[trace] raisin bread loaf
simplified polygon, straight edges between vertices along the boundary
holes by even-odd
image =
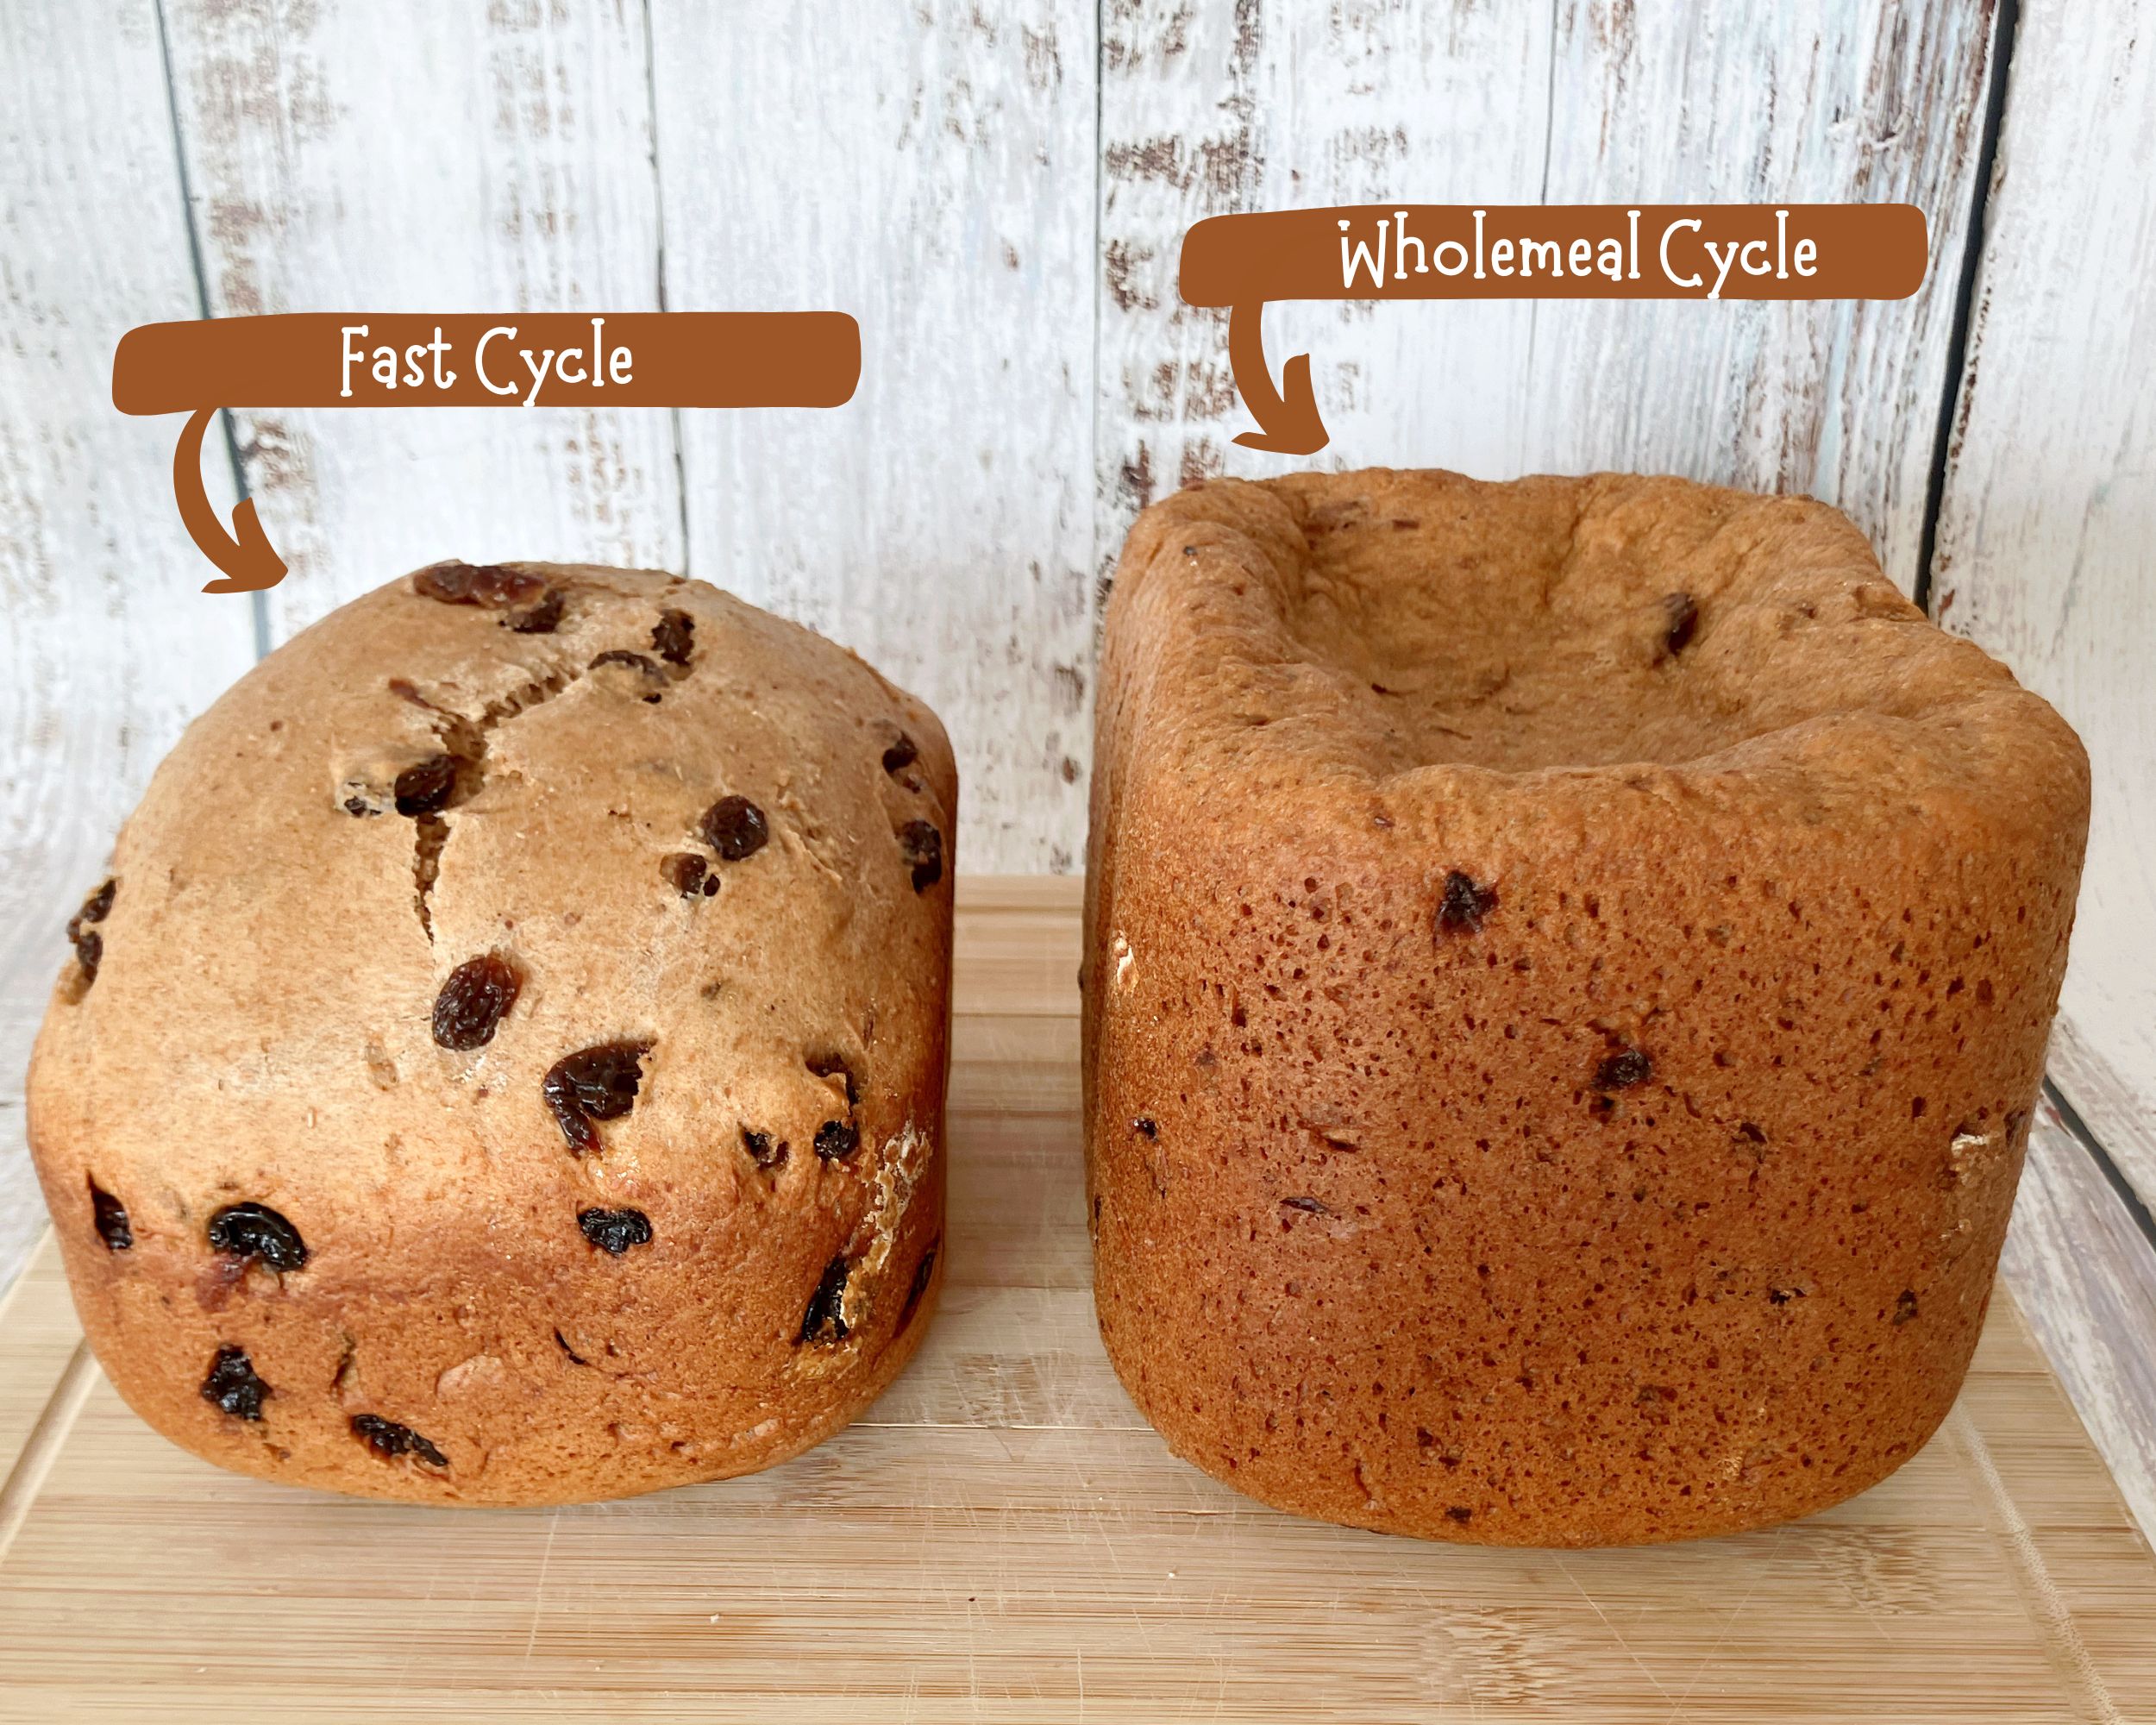
[[[603,568],[440,564],[339,610],[266,659],[192,726],[157,774],[71,932],[76,950],[43,1024],[29,1080],[29,1135],[85,1332],[120,1394],[174,1441],[229,1468],[343,1491],[442,1502],[533,1504],[613,1496],[761,1469],[814,1444],[856,1416],[901,1368],[919,1339],[938,1285],[956,775],[936,717],[849,653],[699,582]]]
[[[1943,635],[1889,585],[1852,524],[1821,505],[1619,474],[1485,485],[1444,473],[1365,473],[1204,485],[1149,509],[1130,535],[1109,607],[1098,705],[1086,963],[1087,1128],[1099,1323],[1124,1383],[1180,1455],[1271,1504],[1336,1521],[1446,1540],[1567,1546],[1672,1539],[1762,1525],[1830,1504],[1881,1478],[1921,1446],[1950,1407],[1977,1336],[2012,1200],[2065,956],[2089,811],[2086,759],[2067,725],[1973,645]]]

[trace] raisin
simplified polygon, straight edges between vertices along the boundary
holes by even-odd
[[[432,1442],[409,1427],[373,1414],[354,1414],[349,1422],[351,1432],[383,1459],[394,1459],[411,1455],[435,1467],[446,1468],[449,1465],[447,1458]]]
[[[895,778],[906,768],[914,763],[918,756],[918,747],[910,737],[901,731],[894,743],[886,749],[881,758],[883,771]]]
[[[633,1208],[611,1209],[593,1208],[579,1212],[578,1221],[582,1233],[592,1245],[614,1256],[621,1256],[635,1246],[648,1245],[653,1238],[653,1230],[646,1214]]]
[[[917,1266],[898,1320],[894,1334],[903,1333],[912,1320],[929,1285],[940,1248],[940,1238],[929,1245]]]
[[[509,959],[495,952],[464,962],[452,972],[439,992],[432,1013],[432,1038],[442,1049],[469,1052],[492,1041],[500,1020],[511,1010],[521,991],[522,975]]]
[[[513,632],[530,635],[554,634],[560,624],[565,611],[564,597],[558,589],[548,588],[536,605],[523,612],[512,614],[504,621]]]
[[[764,813],[756,804],[740,795],[729,795],[719,800],[704,814],[700,825],[705,840],[724,861],[738,862],[762,849],[768,840],[768,826]]]
[[[1608,1056],[1599,1063],[1595,1078],[1595,1088],[1606,1092],[1633,1087],[1645,1082],[1651,1076],[1652,1070],[1651,1059],[1644,1051],[1628,1045]]]
[[[542,599],[548,584],[536,574],[500,565],[475,566],[451,561],[421,570],[413,578],[414,591],[420,595],[447,604],[468,605],[499,609],[527,605]]]
[[[1698,620],[1698,608],[1691,595],[1687,593],[1673,593],[1662,600],[1665,616],[1664,653],[1671,656],[1680,652],[1694,639]]]
[[[1904,1289],[1897,1296],[1891,1322],[1897,1327],[1914,1320],[1918,1314],[1919,1307],[1917,1296],[1913,1290]]]
[[[1439,936],[1453,932],[1479,933],[1486,917],[1498,906],[1499,898],[1495,888],[1481,885],[1467,874],[1457,869],[1448,871],[1436,920]]]
[[[913,888],[918,894],[941,880],[943,872],[943,844],[939,831],[927,821],[917,819],[907,822],[899,832],[905,862],[910,867]]]
[[[78,913],[80,921],[93,923],[103,921],[110,911],[116,895],[116,879],[109,879],[85,899]]]
[[[130,1250],[135,1243],[127,1211],[116,1196],[100,1188],[92,1178],[88,1183],[93,1210],[93,1226],[109,1251],[116,1252]]]
[[[774,1170],[784,1165],[789,1156],[790,1145],[784,1140],[774,1141],[772,1134],[743,1127],[742,1133],[743,1145],[757,1167],[765,1170]]]
[[[456,761],[447,754],[436,756],[400,771],[394,782],[395,807],[399,814],[414,818],[437,813],[448,806],[456,781]]]
[[[282,1214],[259,1203],[245,1202],[222,1207],[210,1218],[206,1232],[208,1242],[214,1251],[240,1258],[255,1258],[277,1272],[300,1270],[310,1255],[297,1229]]]
[[[652,1045],[645,1041],[599,1044],[568,1054],[553,1066],[542,1079],[542,1095],[573,1152],[580,1156],[599,1150],[601,1141],[593,1121],[615,1120],[627,1114],[634,1106],[641,1078],[640,1063]]]
[[[1286,1198],[1280,1201],[1282,1208],[1317,1215],[1331,1216],[1336,1214],[1327,1205],[1313,1196],[1301,1195]]]
[[[669,610],[663,612],[651,630],[651,644],[661,659],[671,664],[685,668],[689,665],[693,654],[694,619],[689,613],[680,610]]]
[[[219,1347],[199,1391],[203,1398],[229,1415],[247,1421],[260,1421],[264,1399],[274,1392],[255,1372],[247,1352],[240,1347],[228,1346]]]
[[[801,1343],[843,1341],[850,1333],[843,1312],[843,1298],[851,1267],[843,1254],[833,1258],[825,1267],[805,1308],[799,1339]]]
[[[94,982],[102,961],[103,947],[102,935],[86,925],[103,921],[111,908],[116,891],[116,881],[109,879],[85,899],[77,913],[67,922],[66,934],[73,949],[85,982]]]
[[[1141,1116],[1134,1119],[1131,1123],[1133,1129],[1150,1140],[1156,1140],[1158,1136],[1157,1122],[1150,1117]]]
[[[1465,1525],[1471,1521],[1473,1512],[1470,1507],[1455,1505],[1448,1508],[1445,1512],[1448,1518],[1459,1524]]]
[[[817,1155],[826,1161],[843,1161],[854,1155],[858,1149],[860,1134],[857,1127],[849,1122],[833,1120],[824,1121],[817,1128],[813,1142]]]
[[[717,877],[714,874],[707,880],[708,864],[700,854],[692,852],[671,853],[661,861],[661,877],[684,898],[695,898],[699,893],[717,890]]]

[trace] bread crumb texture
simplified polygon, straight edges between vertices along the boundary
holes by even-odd
[[[849,653],[699,582],[590,566],[449,564],[425,569],[338,610],[266,659],[192,725],[157,774],[69,932],[75,946],[41,1031],[29,1080],[29,1136],[85,1329],[115,1387],[159,1431],[228,1468],[347,1492],[442,1502],[521,1504],[596,1499],[752,1471],[798,1453],[858,1415],[910,1357],[932,1305],[941,1227],[956,772],[936,717]]]
[[[1451,1540],[1573,1546],[1678,1539],[1764,1525],[1832,1504],[1890,1473],[1944,1418],[1975,1346],[2010,1208],[2062,974],[2088,819],[2086,758],[2068,726],[1972,644],[1943,635],[1886,581],[1858,530],[1825,505],[1622,474],[1486,484],[1445,473],[1373,472],[1205,484],[1149,509],[1132,528],[1109,605],[1098,710],[1085,978],[1087,1161],[1100,1324],[1124,1383],[1180,1455],[1269,1503],[1329,1520]]]

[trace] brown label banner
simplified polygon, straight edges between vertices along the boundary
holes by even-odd
[[[114,405],[125,414],[155,414],[215,406],[259,408],[423,406],[829,407],[844,405],[856,388],[862,363],[859,327],[852,316],[835,311],[753,312],[422,314],[310,313],[150,324],[128,331],[115,353]]]
[[[1263,349],[1260,319],[1266,301],[1540,298],[1895,299],[1915,293],[1927,273],[1927,229],[1922,212],[1911,204],[1589,205],[1479,205],[1385,204],[1208,217],[1187,230],[1180,258],[1179,289],[1188,304],[1230,309],[1229,356],[1238,386],[1259,429],[1236,436],[1237,443],[1279,454],[1309,455],[1329,442],[1310,382],[1307,354],[1288,360],[1276,391]]]
[[[1218,307],[1268,299],[1587,298],[1688,298],[1733,299],[1902,298],[1915,292],[1925,274],[1928,239],[1924,215],[1911,204],[1602,205],[1508,206],[1379,204],[1213,216],[1188,229],[1181,254],[1180,292],[1188,304]]]
[[[204,592],[251,592],[275,586],[288,567],[267,540],[251,499],[238,503],[228,533],[207,498],[199,467],[204,436],[216,409],[481,406],[723,408],[841,406],[855,393],[861,371],[860,328],[852,316],[835,311],[756,312],[425,314],[292,314],[151,324],[128,330],[115,352],[112,387],[115,407],[132,416],[189,412],[175,455],[173,484],[183,525],[222,574]]]

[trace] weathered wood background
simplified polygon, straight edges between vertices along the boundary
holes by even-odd
[[[20,1142],[21,1071],[71,909],[153,764],[185,723],[261,651],[351,595],[435,556],[584,558],[685,567],[854,645],[944,714],[966,776],[966,869],[1069,871],[1082,856],[1094,629],[1116,546],[1138,507],[1193,477],[1288,465],[1244,451],[1221,317],[1179,305],[1174,262],[1184,226],[1214,212],[1353,200],[1909,199],[1930,217],[1934,261],[1926,291],[1896,304],[1482,304],[1276,307],[1269,350],[1309,353],[1337,466],[1443,464],[1479,474],[1632,467],[1824,497],[1868,530],[1891,577],[2062,706],[2089,743],[2098,794],[2082,923],[2009,1271],[2147,1526],[2156,1515],[2156,708],[2146,691],[2156,642],[2156,0],[1822,0],[1798,6],[1558,0],[1547,8],[1392,0],[918,0],[910,7],[605,0],[20,0],[0,15],[0,604],[8,672],[0,718],[0,1283],[41,1225]],[[122,419],[105,394],[117,336],[149,319],[284,310],[818,307],[853,310],[865,330],[862,388],[845,411],[724,415],[549,411],[235,414],[207,459],[212,498],[251,494],[292,574],[264,599],[208,599],[169,495],[174,423]]]

